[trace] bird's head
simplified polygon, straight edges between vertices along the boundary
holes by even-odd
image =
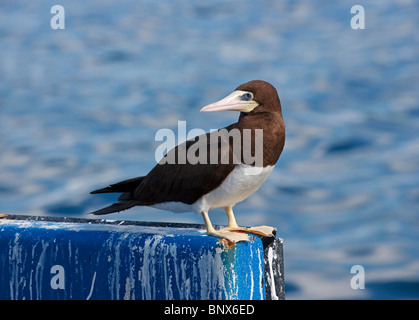
[[[207,105],[200,110],[202,112],[210,112],[230,110],[243,112],[244,113],[251,113],[281,111],[280,101],[276,90],[270,83],[260,80],[254,80],[249,82],[248,82],[241,85],[229,95],[221,100],[211,104]]]

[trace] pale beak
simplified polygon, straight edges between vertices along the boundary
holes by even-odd
[[[223,99],[217,102],[208,105],[203,107],[199,112],[207,112],[224,111],[229,110],[245,112],[249,112],[253,110],[259,104],[253,100],[247,101],[240,98],[247,92],[238,90],[232,93]]]

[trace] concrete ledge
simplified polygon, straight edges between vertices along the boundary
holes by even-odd
[[[285,299],[282,239],[254,237],[252,242],[241,242],[229,249],[219,243],[217,238],[207,236],[202,225],[118,221],[5,215],[0,220],[0,299],[102,299],[205,300],[209,299],[222,300],[240,300]]]

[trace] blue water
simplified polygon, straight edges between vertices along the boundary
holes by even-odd
[[[275,85],[280,95],[287,129],[286,147],[274,172],[258,192],[235,208],[238,223],[245,225],[276,225],[285,244],[285,266],[287,299],[419,299],[419,50],[419,4],[415,1],[369,1],[364,3],[366,30],[350,29],[352,1],[241,1],[240,5],[230,1],[193,2],[189,1],[59,1],[65,8],[65,30],[52,30],[50,9],[57,1],[0,1],[0,211],[16,214],[89,217],[86,213],[115,201],[115,195],[91,196],[88,191],[123,179],[146,174],[155,164],[154,153],[159,143],[153,139],[158,129],[164,128],[177,129],[178,120],[187,120],[187,129],[200,128],[207,131],[235,122],[239,115],[233,112],[202,114],[200,108],[225,96],[240,84],[253,79],[264,79]],[[136,208],[108,218],[117,219],[202,223],[201,217],[191,213],[175,214],[148,208]],[[352,265],[363,265],[365,272],[365,289],[351,289]],[[226,217],[222,210],[214,210],[211,217],[215,224],[226,224]]]

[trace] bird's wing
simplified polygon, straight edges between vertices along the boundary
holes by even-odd
[[[171,150],[167,154],[149,173],[135,190],[132,194],[130,200],[134,200],[148,202],[152,204],[171,201],[178,201],[191,204],[198,200],[201,196],[209,192],[220,185],[227,176],[235,167],[232,160],[233,151],[228,139],[226,143],[222,144],[222,139],[210,139],[212,133],[208,133],[187,141]],[[226,164],[220,164],[220,159],[228,155],[228,161],[224,161]],[[218,152],[214,158],[214,151]]]

